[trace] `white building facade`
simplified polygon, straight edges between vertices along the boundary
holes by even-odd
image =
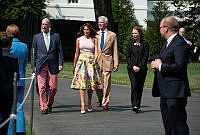
[[[47,0],[47,5],[46,12],[49,14],[51,19],[60,19],[69,20],[86,21],[97,21],[95,20],[95,16],[94,5],[93,0]],[[135,10],[135,15],[137,19],[139,22],[139,24],[146,28],[145,18],[146,20],[147,18],[147,0],[131,0],[131,2],[133,2]]]
[[[141,26],[143,26],[143,28],[146,28],[147,24],[146,25],[147,16],[148,4],[147,0],[132,0],[130,1],[134,4],[134,8],[135,16]]]
[[[93,0],[47,0],[47,5],[46,12],[50,15],[50,19],[58,19],[69,20],[86,21],[95,21],[95,14]]]
[[[155,6],[157,1],[148,1],[148,5],[147,16],[147,20],[153,21],[154,19],[151,13],[153,11],[153,7]],[[169,11],[175,12],[174,11],[176,10],[176,6],[175,8],[174,5],[171,3],[174,1],[165,1],[165,2],[169,7]]]
[[[95,18],[95,13],[93,0],[47,0],[47,5],[46,12],[50,15],[50,19],[59,19],[68,20],[87,21],[96,21]],[[139,0],[130,0],[134,5],[135,16],[141,26],[143,26],[143,28],[146,28],[147,24],[146,25],[146,20],[153,20],[153,16],[151,14],[152,9],[155,4],[158,1]],[[170,10],[174,12],[175,8],[171,3],[173,1],[166,1],[169,6],[170,6]]]

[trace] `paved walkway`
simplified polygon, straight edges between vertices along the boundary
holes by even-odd
[[[53,107],[53,111],[51,114],[43,115],[40,113],[39,106],[39,99],[36,93],[35,95],[34,110],[34,135],[164,135],[164,130],[160,112],[159,103],[159,98],[153,98],[151,95],[151,89],[147,88],[144,89],[142,101],[142,107],[143,113],[136,114],[131,111],[130,106],[130,86],[112,85],[110,107],[112,108],[108,111],[105,111],[101,108],[96,108],[96,95],[94,91],[92,102],[93,104],[93,112],[88,113],[84,114],[80,114],[80,100],[79,91],[72,90],[70,87],[71,80],[59,78],[59,89],[57,93]],[[200,94],[194,94],[193,92],[192,97],[189,98],[187,107],[188,117],[188,123],[190,130],[190,135],[200,135],[200,127],[199,129],[200,121]],[[30,98],[28,99],[24,106],[25,115],[28,120],[30,119]],[[27,80],[27,87],[29,85]],[[87,97],[86,102],[87,104]]]

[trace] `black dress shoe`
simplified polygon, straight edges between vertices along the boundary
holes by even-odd
[[[139,113],[143,111],[141,109],[137,107],[133,107],[132,110],[133,111],[136,113]]]
[[[46,110],[41,110],[41,114],[48,114],[48,109],[44,109]]]
[[[138,109],[138,113],[142,112],[142,111],[139,107]]]
[[[52,112],[52,106],[48,106],[48,112]]]
[[[136,113],[138,113],[138,108],[136,106],[132,108],[132,112],[133,111]]]

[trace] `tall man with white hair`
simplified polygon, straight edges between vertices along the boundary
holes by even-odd
[[[98,19],[98,25],[99,29],[97,37],[98,39],[98,54],[97,60],[101,70],[104,76],[104,90],[96,90],[99,102],[97,104],[98,107],[103,106],[104,111],[105,110],[108,110],[108,106],[110,98],[111,84],[111,73],[112,71],[116,72],[118,68],[119,63],[118,62],[118,54],[117,37],[115,33],[107,29],[108,22],[108,18],[104,16],[100,16]]]

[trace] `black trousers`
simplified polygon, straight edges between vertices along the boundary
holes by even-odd
[[[132,70],[134,69],[128,69],[128,73],[131,84],[131,101],[132,107],[133,107],[137,106],[135,107],[140,108],[141,101],[143,89],[144,84],[146,77],[147,73],[146,69],[145,71],[141,70],[138,72],[137,73]]]
[[[161,98],[160,101],[160,105],[163,122],[164,123],[165,133],[167,135],[189,135],[189,129],[187,123],[186,124],[187,118],[187,114],[185,109],[187,102],[187,97],[183,98],[171,99],[165,98]]]
[[[0,112],[1,116],[0,121],[1,119],[0,124],[1,124],[6,120],[8,119],[11,113],[12,106],[13,102],[13,99],[0,99]],[[9,121],[7,124],[3,126],[0,130],[0,135],[7,135],[8,128],[9,124]]]

